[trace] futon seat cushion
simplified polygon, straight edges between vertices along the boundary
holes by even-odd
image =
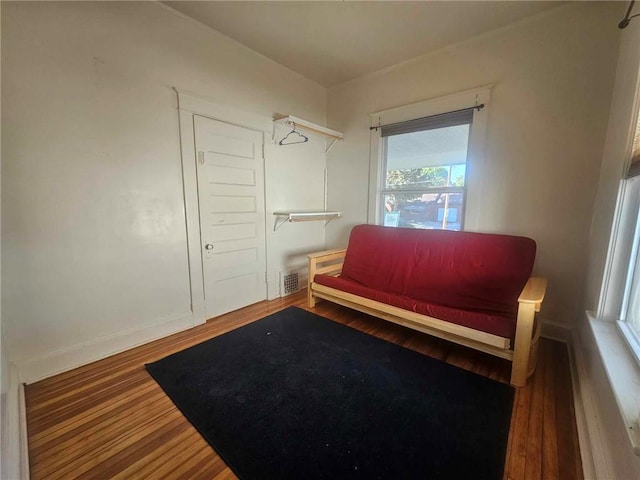
[[[436,230],[424,230],[386,227],[371,225],[358,225],[352,229],[341,275],[338,279],[316,275],[316,282],[362,296],[490,333],[510,338],[514,336],[519,294],[531,275],[535,258],[536,244],[532,239],[517,236]]]
[[[502,315],[477,311],[462,310],[441,305],[419,301],[407,297],[369,288],[343,277],[334,277],[326,275],[318,274],[314,277],[316,283],[342,291],[414,312],[450,322],[502,337],[513,339],[515,335],[515,316]]]

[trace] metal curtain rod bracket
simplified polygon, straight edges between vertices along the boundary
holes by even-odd
[[[623,20],[619,22],[618,27],[619,29],[623,29],[627,27],[632,19],[636,17],[640,16],[640,14],[630,15],[633,9],[634,4],[636,0],[631,0],[625,16]]]
[[[434,118],[445,115],[462,112],[470,110],[480,110],[486,106],[483,104],[474,106],[443,113],[422,117],[422,119]],[[385,127],[401,124],[406,122],[397,122],[389,124],[373,126],[369,127],[370,130],[376,130],[380,128]]]

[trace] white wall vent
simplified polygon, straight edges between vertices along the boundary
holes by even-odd
[[[283,297],[297,292],[306,287],[306,271],[304,267],[298,268],[280,272],[280,296]]]

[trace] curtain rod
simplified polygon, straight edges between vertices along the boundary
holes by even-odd
[[[408,120],[408,121],[428,119],[429,118],[435,118],[440,116],[447,115],[454,113],[465,112],[463,111],[473,110],[477,109],[478,111],[485,107],[485,104],[475,105],[475,106],[438,114],[423,117],[416,119]],[[383,125],[373,126],[369,127],[370,130],[376,130],[379,128],[393,126],[401,124],[407,122],[405,121]]]

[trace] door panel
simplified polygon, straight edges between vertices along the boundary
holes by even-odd
[[[256,218],[257,214],[254,212],[244,212],[231,214],[229,213],[222,213],[210,212],[210,221],[214,224],[226,224],[243,223],[247,223],[256,222]]]
[[[239,308],[237,298],[240,291],[255,289],[256,290],[260,289],[264,284],[264,275],[260,275],[255,272],[251,272],[241,276],[221,279],[216,282],[216,288],[219,292],[216,302],[216,310],[227,312],[235,310]]]
[[[257,212],[257,204],[255,196],[245,196],[212,195],[205,199],[205,209],[210,213],[219,213],[228,214],[232,212]]]
[[[194,122],[196,141],[198,181],[205,295],[206,318],[211,318],[256,302],[266,298],[265,212],[264,201],[264,170],[262,153],[263,133],[218,121],[194,115]]]
[[[258,261],[258,252],[256,248],[249,248],[247,249],[237,250],[226,252],[217,252],[217,259],[218,267],[222,269],[232,267],[248,265]]]
[[[211,239],[214,243],[214,248],[216,242],[232,242],[243,239],[256,239],[258,235],[255,224],[249,223],[242,224],[220,225],[209,225],[209,228]]]
[[[255,172],[251,169],[212,165],[207,172],[209,182],[215,182],[223,184],[238,185],[255,186]]]
[[[255,145],[242,138],[236,138],[228,136],[228,130],[217,133],[210,131],[205,134],[210,147],[209,152],[213,154],[218,153],[225,155],[232,155],[238,157],[243,157],[249,160],[253,160],[255,156]],[[201,117],[205,121],[210,121],[220,123],[225,123]],[[243,128],[228,124],[224,124],[233,128]],[[249,131],[248,129],[242,129]]]

